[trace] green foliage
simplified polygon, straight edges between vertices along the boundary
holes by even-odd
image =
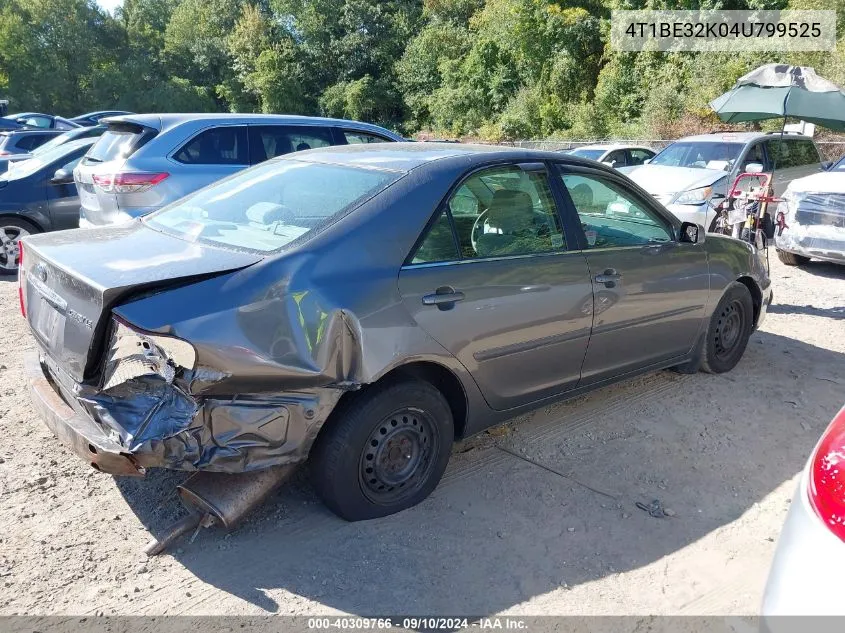
[[[609,46],[609,11],[624,8],[837,9],[840,33],[845,33],[845,0],[126,0],[114,17],[105,13],[91,0],[0,0],[0,97],[11,99],[10,110],[40,110],[70,115],[93,109],[116,107],[137,111],[227,111],[301,113],[368,120],[406,132],[421,130],[494,139],[547,138],[669,137],[717,124],[707,104],[755,66],[773,61],[814,66],[821,75],[845,85],[845,36],[834,53],[746,54],[622,53]]]

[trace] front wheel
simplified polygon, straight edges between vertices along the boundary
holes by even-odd
[[[450,407],[441,393],[429,383],[421,381],[403,381],[373,387],[336,411],[318,437],[310,457],[313,484],[322,500],[335,514],[349,521],[372,519],[392,514],[417,504],[428,496],[438,484],[448,462],[454,437],[454,427]]]
[[[736,366],[744,353],[753,328],[753,302],[748,288],[740,282],[733,282],[726,289],[710,320],[703,350],[702,369],[710,373],[721,373],[729,371]]]
[[[791,266],[803,265],[810,261],[809,257],[798,255],[777,249],[777,255],[780,261],[786,265]]]
[[[19,239],[28,235],[40,232],[38,228],[32,224],[24,220],[13,217],[7,218],[0,218],[0,275],[12,275],[17,273],[19,265]]]

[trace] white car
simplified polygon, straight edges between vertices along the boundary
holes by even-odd
[[[779,259],[787,265],[800,265],[814,258],[845,265],[845,158],[827,171],[792,181],[783,196],[774,219],[779,221],[774,235]]]
[[[656,152],[649,147],[619,144],[593,144],[566,151],[568,154],[601,162],[615,168],[641,165],[647,162],[655,156]]]
[[[785,135],[781,144],[780,134],[756,132],[716,132],[679,139],[666,147],[647,164],[633,167],[624,167],[619,170],[657,199],[681,220],[701,225],[710,231],[714,230],[718,206],[739,173],[775,172],[773,187],[776,195],[781,195],[792,180],[820,172],[824,169],[818,150],[810,137],[793,134]]]

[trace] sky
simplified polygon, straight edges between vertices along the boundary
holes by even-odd
[[[97,0],[97,4],[103,9],[107,11],[112,14],[114,14],[114,10],[118,7],[122,5],[123,0]]]

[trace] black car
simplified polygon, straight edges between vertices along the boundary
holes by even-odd
[[[8,168],[10,160],[19,155],[28,155],[36,149],[63,133],[58,130],[43,130],[22,128],[23,129],[0,132],[0,173],[5,172]]]
[[[99,111],[91,112],[74,117],[68,120],[86,127],[97,125],[100,121],[102,119],[113,116],[124,115],[133,113],[126,111]]]
[[[0,275],[17,273],[19,253],[18,240],[25,235],[43,232],[78,227],[79,200],[72,172],[74,167],[93,143],[93,137],[69,142],[52,149],[16,167],[13,171],[0,175]]]

